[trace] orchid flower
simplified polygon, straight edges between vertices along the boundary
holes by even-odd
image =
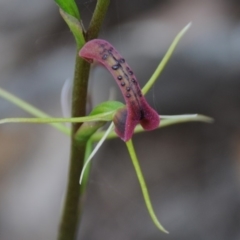
[[[137,79],[134,74],[130,67],[125,60],[119,53],[111,44],[104,40],[99,39],[95,39],[86,43],[80,51],[79,56],[92,63],[94,60],[104,65],[109,71],[113,76],[117,83],[122,93],[126,103],[126,107],[119,109],[115,115],[113,121],[115,125],[115,131],[120,138],[125,142],[132,138],[135,126],[140,123],[145,130],[151,130],[155,129],[159,126],[160,120],[158,113],[149,106],[143,95]]]
[[[0,96],[17,105],[29,113],[39,118],[10,118],[0,120],[0,124],[13,122],[34,123],[48,123],[64,133],[70,136],[70,129],[60,123],[71,122],[83,122],[75,136],[76,140],[90,143],[98,142],[95,149],[91,152],[92,144],[86,144],[88,146],[85,157],[85,164],[81,174],[80,181],[81,183],[87,165],[100,147],[104,140],[118,136],[125,142],[135,169],[142,191],[148,211],[155,225],[163,232],[168,233],[158,220],[154,212],[140,166],[131,139],[134,133],[141,132],[144,130],[150,130],[182,122],[195,121],[212,122],[211,118],[201,115],[191,114],[193,115],[161,116],[162,121],[160,125],[160,117],[156,111],[148,104],[144,96],[155,82],[170,58],[177,44],[186,31],[187,31],[191,24],[188,24],[176,37],[163,59],[152,76],[141,91],[138,81],[130,67],[125,60],[111,44],[104,40],[99,39],[95,39],[88,42],[83,46],[79,53],[79,56],[90,62],[96,61],[105,66],[113,76],[121,91],[127,105],[114,101],[104,102],[95,107],[89,116],[74,118],[53,118],[31,105],[4,90],[0,88]],[[112,132],[113,124],[111,123],[107,131],[95,132],[108,121],[113,121],[115,128],[115,133]],[[143,127],[139,128],[138,123]]]

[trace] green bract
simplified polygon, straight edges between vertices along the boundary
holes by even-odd
[[[59,7],[61,9],[65,12],[73,17],[74,17],[79,20],[81,19],[80,16],[80,14],[77,6],[74,0],[55,0],[55,1]]]
[[[82,49],[80,48],[84,45],[85,41],[83,33],[83,28],[80,21],[74,17],[65,12],[61,9],[60,8],[60,13],[63,18],[69,27],[74,36],[77,46],[78,49]]]

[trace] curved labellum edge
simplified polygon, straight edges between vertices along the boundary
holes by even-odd
[[[136,125],[140,123],[142,127],[146,130],[151,130],[155,129],[159,126],[160,120],[158,113],[153,109],[151,108],[142,94],[141,89],[135,76],[133,72],[125,60],[119,53],[111,44],[104,40],[99,39],[95,39],[86,43],[80,51],[79,56],[92,63],[94,60],[104,65],[109,71],[112,74],[120,89],[126,102],[126,107],[119,109],[115,115],[113,120],[115,125],[115,131],[120,138],[124,141],[128,141],[132,136]]]

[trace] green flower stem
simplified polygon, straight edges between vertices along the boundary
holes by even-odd
[[[161,225],[156,216],[153,209],[150,199],[148,191],[143,175],[137,158],[131,138],[130,140],[126,142],[126,145],[128,150],[133,164],[139,181],[143,195],[147,209],[149,213],[152,220],[157,227],[157,228],[166,233],[168,233],[168,231]]]
[[[177,45],[183,36],[187,31],[190,28],[191,24],[190,22],[189,24],[184,27],[178,34],[173,41],[164,57],[151,77],[147,82],[143,88],[142,87],[142,91],[144,95],[148,92],[155,82],[165,67],[167,63],[171,57]]]
[[[6,91],[1,88],[0,89],[0,96],[6,100],[12,103],[20,108],[24,110],[28,113],[31,114],[36,117],[43,118],[51,118],[51,116],[40,110],[28,103],[21,99]],[[51,125],[62,132],[68,135],[70,135],[70,129],[69,129],[65,126],[63,124],[57,123],[53,123],[49,124]]]
[[[105,124],[105,122],[100,121],[95,122],[86,122],[82,124],[74,136],[72,148],[72,153],[71,157],[75,160],[70,166],[69,178],[67,192],[67,197],[65,201],[65,206],[62,218],[61,226],[60,230],[61,235],[59,235],[59,239],[74,239],[75,234],[76,226],[78,219],[81,215],[82,206],[81,204],[80,197],[83,193],[85,189],[87,178],[85,182],[79,192],[79,182],[80,174],[82,170],[82,166],[85,158],[88,153],[91,149],[91,142],[89,139],[97,130]],[[81,150],[84,150],[83,154],[82,159],[76,159],[75,156],[79,156],[78,153],[82,153]],[[72,224],[76,224],[74,229],[72,225],[68,225],[70,220]]]
[[[70,160],[69,173],[66,196],[64,204],[62,216],[59,229],[58,240],[71,240],[75,239],[78,222],[81,215],[81,210],[79,207],[79,202],[81,195],[81,191],[79,191],[79,177],[83,167],[86,144],[86,142],[80,143],[75,139],[75,135],[77,131],[81,125],[81,123],[72,124],[71,153]],[[85,116],[85,112],[87,95],[88,80],[90,68],[90,64],[85,61],[78,56],[78,52],[77,50],[75,69],[73,90],[72,105],[72,117],[80,117]],[[97,37],[104,18],[109,4],[109,0],[98,0],[90,25],[89,29],[86,34],[86,40],[92,39]]]
[[[75,134],[82,123],[72,123],[71,146],[70,163],[66,195],[58,234],[58,240],[73,240],[75,239],[79,216],[78,212],[78,208],[80,197],[79,190],[79,186],[78,182],[82,167],[84,158],[86,143],[82,142],[81,143],[77,142],[75,138]],[[72,102],[72,117],[78,117],[85,116],[85,110],[87,95],[87,89],[90,66],[87,62],[83,60],[77,55],[76,59],[75,68],[74,82]]]
[[[97,38],[103,21],[107,12],[108,7],[110,3],[110,0],[97,0],[97,2],[95,10],[91,20],[90,23],[86,36],[87,37],[87,41]]]

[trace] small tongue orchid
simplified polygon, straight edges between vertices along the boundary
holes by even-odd
[[[159,116],[155,110],[151,108],[145,99],[143,95],[137,79],[134,74],[130,67],[125,60],[119,53],[111,44],[104,40],[99,39],[95,39],[86,43],[80,51],[79,56],[92,63],[94,60],[100,63],[105,66],[114,78],[120,89],[126,102],[126,107],[119,109],[116,113],[113,120],[115,127],[115,131],[120,138],[125,142],[129,140],[132,136],[136,125],[140,123],[142,127],[146,130],[151,130],[155,129],[159,126],[160,120]]]
[[[39,123],[49,123],[59,130],[70,136],[70,129],[59,123],[66,122],[81,122],[83,123],[74,136],[78,144],[85,143],[91,150],[93,142],[98,142],[93,152],[86,150],[85,163],[81,172],[80,181],[87,180],[87,174],[83,175],[88,164],[106,138],[110,138],[118,136],[125,142],[135,169],[142,191],[148,211],[155,225],[163,232],[168,233],[160,223],[155,215],[144,179],[138,161],[131,138],[134,132],[143,132],[137,125],[140,124],[144,130],[152,130],[161,127],[183,122],[194,121],[212,122],[212,119],[201,115],[195,115],[161,116],[162,119],[160,127],[160,118],[157,112],[149,106],[143,95],[148,91],[155,82],[171,56],[177,44],[191,24],[188,24],[176,37],[163,59],[154,73],[142,90],[133,72],[125,60],[111,44],[104,40],[98,39],[91,40],[85,44],[79,52],[79,56],[90,62],[96,61],[106,67],[113,76],[121,91],[125,100],[126,105],[119,102],[110,101],[101,103],[93,109],[89,116],[74,118],[53,118],[29,104],[0,88],[0,96],[17,105],[29,113],[40,118],[12,118],[0,120],[0,124],[12,122]],[[107,122],[113,120],[107,131],[95,132]],[[116,135],[111,131],[113,127],[114,122]],[[83,183],[83,189],[85,188]]]

